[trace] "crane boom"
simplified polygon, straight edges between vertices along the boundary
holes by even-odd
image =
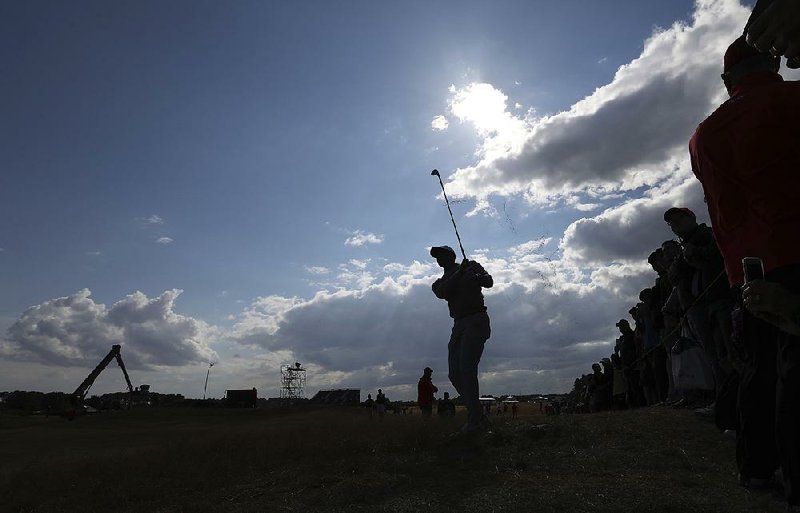
[[[96,379],[99,375],[113,359],[116,359],[119,366],[122,369],[130,394],[133,395],[133,388],[126,369],[120,354],[121,345],[114,344],[109,352],[91,373],[87,377],[73,393],[73,397],[80,401],[84,400],[86,395]]]

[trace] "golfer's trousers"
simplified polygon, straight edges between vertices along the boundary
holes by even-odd
[[[491,333],[489,318],[487,312],[480,312],[463,318],[455,320],[448,346],[449,379],[467,407],[468,415],[468,423],[475,426],[481,422],[482,410],[479,398],[478,367],[484,348],[485,343]]]

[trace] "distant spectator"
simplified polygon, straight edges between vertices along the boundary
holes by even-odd
[[[382,391],[382,389],[378,389],[378,392],[375,401],[375,410],[379,417],[381,418],[385,415],[388,401],[386,397]]]
[[[423,376],[419,379],[418,386],[418,397],[417,401],[423,416],[429,418],[432,414],[432,410],[434,398],[434,394],[438,392],[438,388],[432,383],[432,370],[430,367],[426,367],[423,372]]]
[[[635,368],[637,356],[634,333],[627,320],[622,319],[615,324],[619,329],[621,334],[620,341],[620,355],[624,370],[627,387],[627,403],[628,407],[637,407],[643,404],[643,398],[640,388],[639,371]]]
[[[511,403],[512,418],[517,418],[518,410],[518,403],[516,402]]]
[[[611,358],[613,369],[612,402],[612,409],[618,410],[620,409],[624,409],[626,405],[626,398],[627,386],[624,376],[624,372],[621,358],[615,353]]]
[[[437,410],[438,415],[443,416],[455,416],[455,405],[452,401],[448,392],[444,392],[443,399],[438,401]]]
[[[606,410],[611,406],[607,404],[608,390],[610,388],[610,384],[602,372],[601,364],[594,363],[592,366],[593,373],[590,377],[590,412],[596,412]]]
[[[369,414],[371,419],[374,415],[375,411],[375,403],[370,394],[369,393],[367,399],[363,402],[364,407],[368,409]]]

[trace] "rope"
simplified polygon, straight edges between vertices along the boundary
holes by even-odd
[[[666,335],[659,340],[659,344],[655,346],[643,354],[631,363],[628,367],[632,366],[642,361],[661,347],[664,341],[668,340],[672,335],[682,327],[681,322],[685,320],[689,312],[705,295],[720,278],[725,275],[725,271],[723,269],[712,281],[694,300],[692,303],[681,316],[677,325]]]

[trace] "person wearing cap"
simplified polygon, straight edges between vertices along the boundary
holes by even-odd
[[[800,110],[800,82],[785,82],[778,73],[781,59],[765,54],[759,54],[740,37],[726,50],[722,78],[730,98],[699,125],[689,143],[693,172],[702,184],[715,237],[723,257],[729,283],[739,303],[743,281],[742,257],[759,257],[763,262],[766,281],[776,283],[792,293],[800,293],[800,245],[797,234],[800,223],[800,189],[797,185],[800,154],[797,150],[798,133],[797,114]],[[782,468],[787,502],[790,508],[800,507],[800,337],[779,330],[743,309],[740,344],[746,356],[738,393],[739,425],[737,432],[737,461],[743,486],[757,487],[768,483],[778,466]],[[758,304],[758,296],[748,301]]]
[[[640,385],[639,372],[636,366],[637,354],[635,335],[628,320],[622,318],[614,325],[619,328],[621,334],[618,340],[619,354],[623,366],[625,379],[627,384],[627,406],[631,408],[644,405],[643,394]]]
[[[695,339],[699,342],[711,365],[715,386],[715,393],[719,392],[734,368],[729,356],[733,354],[731,335],[732,331],[731,312],[733,308],[733,300],[724,275],[724,263],[714,237],[712,229],[704,223],[698,224],[694,212],[685,207],[673,207],[664,212],[664,219],[674,234],[680,238],[683,249],[682,261],[674,265],[682,270],[678,275],[683,290],[689,289],[691,296],[690,307],[685,312]],[[714,402],[696,412],[705,415],[713,415]]]
[[[448,246],[431,247],[430,254],[444,270],[443,276],[432,283],[432,289],[436,297],[447,301],[449,312],[454,322],[448,346],[448,372],[450,381],[463,400],[467,408],[467,421],[461,430],[464,434],[488,429],[488,419],[483,415],[479,397],[478,367],[485,345],[491,334],[490,322],[481,289],[493,287],[493,279],[478,262],[465,259],[460,265],[456,263],[456,255],[453,249]]]
[[[434,394],[438,392],[438,388],[432,383],[432,370],[430,367],[426,367],[423,372],[423,376],[418,380],[418,406],[419,406],[423,416],[428,417],[432,416],[432,410],[434,398]]]

